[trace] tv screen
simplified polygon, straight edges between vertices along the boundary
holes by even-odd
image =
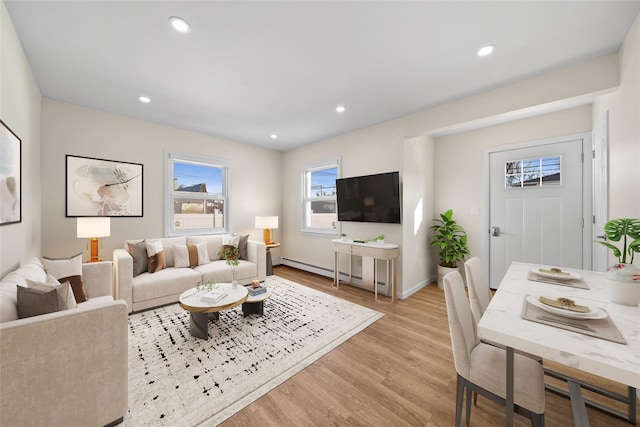
[[[379,174],[337,179],[336,181],[338,220],[343,221],[389,223],[401,223],[400,204],[399,171]]]

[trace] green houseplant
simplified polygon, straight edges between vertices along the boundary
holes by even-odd
[[[609,299],[614,302],[627,305],[637,306],[640,302],[640,269],[631,263],[633,263],[635,253],[640,252],[640,219],[624,218],[609,220],[604,227],[604,233],[609,241],[596,241],[596,243],[602,244],[612,251],[612,252],[619,262],[608,268],[607,277],[611,282],[609,284]],[[619,247],[609,242],[621,242],[622,248]]]
[[[221,251],[218,254],[219,257],[226,260],[227,265],[229,265],[231,269],[232,273],[232,281],[233,285],[237,285],[238,283],[236,267],[239,265],[239,248],[229,245],[225,245]]]
[[[611,250],[613,254],[621,264],[627,264],[627,254],[629,257],[629,264],[633,263],[635,253],[640,251],[640,219],[621,218],[611,220],[606,223],[604,227],[604,233],[609,241],[618,242],[622,240],[622,250],[616,246],[606,241],[595,241],[605,246]]]
[[[440,214],[440,218],[433,219],[435,224],[430,227],[434,232],[431,241],[431,246],[438,248],[439,263],[438,270],[438,286],[442,289],[442,277],[452,269],[457,269],[459,261],[464,261],[466,255],[470,253],[467,243],[467,235],[464,229],[453,218],[453,210],[450,209],[445,212]]]

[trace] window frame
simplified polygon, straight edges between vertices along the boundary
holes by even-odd
[[[211,158],[204,156],[173,151],[165,151],[165,198],[164,202],[165,212],[165,236],[181,236],[211,234],[225,234],[229,232],[230,226],[230,196],[229,192],[230,186],[230,162],[226,160]],[[206,203],[207,200],[222,200],[224,205],[223,209],[224,227],[218,228],[203,228],[183,230],[178,230],[173,227],[174,221],[174,212],[173,205],[175,200],[179,198],[188,198],[200,198]],[[174,166],[174,162],[183,163],[189,163],[222,169],[222,195],[218,195],[186,192],[182,192],[173,190]]]
[[[321,197],[309,197],[307,191],[311,184],[307,178],[307,174],[321,170],[337,168],[336,179],[341,178],[341,162],[339,157],[337,157],[311,163],[303,166],[301,170],[301,232],[305,234],[327,236],[339,236],[341,231],[341,226],[337,216],[337,195]],[[335,227],[328,229],[308,226],[306,221],[307,215],[307,203],[313,201],[334,201],[336,206],[336,212]]]

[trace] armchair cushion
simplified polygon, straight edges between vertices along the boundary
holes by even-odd
[[[88,299],[82,275],[82,252],[69,258],[61,258],[59,259],[43,257],[42,262],[46,272],[62,282],[69,281],[73,290],[74,296],[77,303],[85,302]]]

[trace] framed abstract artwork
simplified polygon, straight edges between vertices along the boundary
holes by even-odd
[[[21,222],[22,214],[22,206],[21,202],[22,190],[21,180],[22,176],[21,161],[21,139],[0,119],[0,222],[0,226]]]
[[[93,158],[67,155],[66,160],[66,217],[100,216],[115,217],[143,217],[143,165],[141,164]]]

